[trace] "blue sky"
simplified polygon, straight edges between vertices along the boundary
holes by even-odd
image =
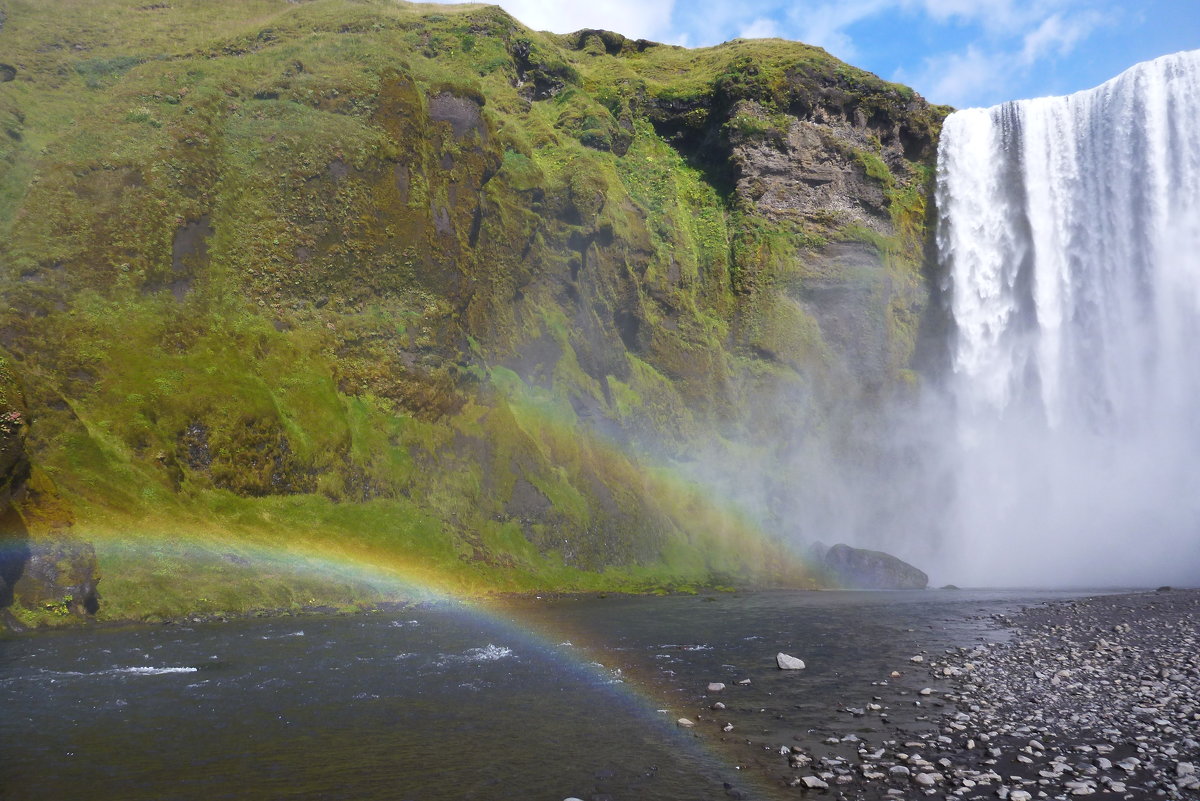
[[[1138,62],[1181,50],[1200,48],[1200,0],[1152,0],[1121,2],[1091,0],[730,0],[499,0],[499,4],[532,28],[566,33],[586,27],[608,28],[628,35],[697,48],[735,38],[780,37],[822,46],[835,56],[887,79],[909,84],[931,101],[961,107],[990,105],[1011,99],[1067,93],[1097,85]]]

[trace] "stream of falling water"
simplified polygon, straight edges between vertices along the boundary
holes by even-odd
[[[946,272],[956,336],[952,349],[956,449],[949,577],[974,585],[1197,583],[1200,579],[1200,56],[1200,49],[1145,62],[1090,91],[957,112],[947,118],[940,143],[938,177],[938,251]]]

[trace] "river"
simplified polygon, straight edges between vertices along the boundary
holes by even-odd
[[[941,712],[936,698],[916,694],[931,680],[909,657],[1006,636],[993,617],[1071,593],[932,591],[920,592],[764,592],[664,597],[582,597],[509,599],[480,607],[430,603],[381,614],[305,616],[189,624],[95,628],[23,635],[0,643],[0,797],[16,799],[327,799],[439,801],[443,799],[703,799],[795,797],[783,784],[791,772],[779,748],[849,737],[834,748],[854,756],[855,733],[920,731]],[[774,663],[779,650],[806,660],[804,671],[780,671]],[[885,716],[852,714],[877,697]],[[728,685],[718,693],[706,692],[709,681]],[[675,723],[685,715],[697,724],[689,730]],[[717,699],[728,705],[720,713],[708,710]]]

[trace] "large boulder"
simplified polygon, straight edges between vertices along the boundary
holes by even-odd
[[[929,583],[927,574],[904,561],[885,552],[856,548],[843,544],[837,544],[826,550],[820,558],[820,565],[838,585],[850,589],[925,589]]]

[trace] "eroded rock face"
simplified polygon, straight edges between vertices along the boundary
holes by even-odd
[[[887,200],[880,182],[869,177],[865,166],[853,153],[868,146],[869,130],[854,125],[851,121],[830,119],[822,114],[821,122],[784,115],[785,129],[770,128],[762,135],[737,137],[732,148],[732,161],[737,169],[737,194],[752,201],[760,212],[769,215],[799,216],[829,220],[836,218],[874,228],[886,227]],[[771,124],[764,109],[752,101],[742,101],[735,109],[735,114],[766,126]],[[897,148],[883,152],[898,164],[903,153]]]
[[[927,299],[923,289],[889,266],[883,250],[914,262],[920,259],[920,247],[904,229],[903,216],[924,211],[920,193],[899,188],[906,182],[920,183],[908,159],[924,152],[928,109],[919,98],[903,105],[897,99],[869,116],[860,107],[848,108],[817,92],[810,101],[778,114],[752,100],[740,100],[731,111],[729,154],[737,195],[765,219],[791,222],[812,233],[814,244],[797,267],[797,289],[790,293],[819,324],[822,335],[862,386],[872,389],[886,383],[896,365],[908,361],[911,342],[898,332],[921,314]]]
[[[856,548],[843,544],[837,544],[827,550],[821,558],[821,566],[827,571],[837,584],[849,589],[924,589],[928,584],[928,576],[924,572],[896,557],[883,552]]]

